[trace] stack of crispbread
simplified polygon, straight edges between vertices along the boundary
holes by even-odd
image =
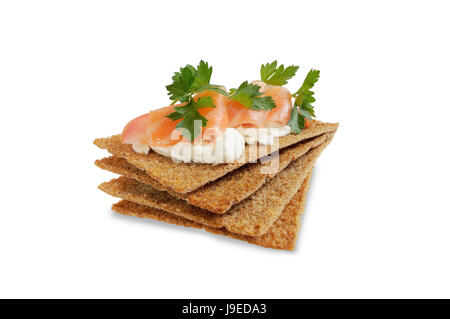
[[[128,144],[121,144],[119,135],[94,140],[94,144],[107,151],[113,155],[96,161],[97,167],[122,175],[118,178],[101,184],[99,188],[108,194],[123,199],[112,206],[113,210],[121,214],[153,219],[187,227],[202,228],[209,232],[227,236],[265,247],[281,249],[294,249],[300,224],[300,217],[304,210],[306,197],[313,166],[322,151],[331,141],[339,124],[313,121],[312,127],[304,130],[298,135],[293,134],[280,138],[278,142],[269,147],[247,146],[243,157],[234,163],[214,165],[208,164],[180,163],[151,151],[148,155],[138,154]]]

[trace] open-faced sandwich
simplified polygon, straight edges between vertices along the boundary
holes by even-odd
[[[197,67],[188,64],[173,75],[171,84],[166,87],[169,93],[171,105],[154,110],[133,119],[126,125],[121,134],[95,140],[95,145],[108,151],[112,156],[96,161],[96,166],[123,176],[100,185],[101,190],[122,200],[112,206],[112,210],[122,214],[153,219],[179,225],[204,229],[209,232],[224,235],[266,247],[282,249],[294,249],[313,166],[320,153],[331,141],[339,124],[314,121],[314,94],[311,90],[319,78],[320,71],[311,70],[294,94],[284,87],[300,67],[279,65],[275,61],[261,66],[260,79],[252,82],[244,81],[236,88],[228,90],[222,85],[211,84],[212,67],[202,60]]]

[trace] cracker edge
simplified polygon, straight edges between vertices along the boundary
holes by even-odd
[[[117,213],[124,215],[142,218],[147,218],[180,226],[202,229],[213,234],[220,235],[247,242],[256,245],[268,248],[283,250],[294,250],[297,242],[300,225],[300,219],[305,210],[307,194],[310,186],[310,180],[312,173],[311,169],[298,192],[285,207],[282,213],[277,220],[271,227],[267,233],[261,236],[250,236],[235,234],[223,229],[215,229],[167,212],[154,208],[137,204],[123,200],[113,205],[112,210]],[[286,231],[294,232],[287,238],[282,238]],[[129,206],[139,207],[140,213]],[[286,214],[289,214],[285,221]],[[128,205],[128,208],[122,207]]]

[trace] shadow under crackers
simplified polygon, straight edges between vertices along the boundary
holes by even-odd
[[[245,241],[235,239],[225,236],[213,234],[201,229],[176,225],[155,220],[148,218],[141,218],[133,216],[129,216],[118,213],[110,209],[109,212],[113,218],[119,219],[122,221],[132,223],[136,223],[148,225],[166,229],[170,231],[174,231],[179,232],[181,231],[196,235],[197,236],[206,236],[211,239],[217,241],[221,244],[225,242],[227,246],[232,245],[241,248],[255,250],[255,249],[265,253],[284,254],[289,254],[294,255],[297,249],[292,250],[294,251],[267,248],[249,243]]]

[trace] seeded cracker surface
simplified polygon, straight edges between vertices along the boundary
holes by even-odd
[[[144,218],[148,218],[173,224],[187,227],[202,228],[210,232],[249,242],[249,243],[269,248],[293,250],[297,240],[300,223],[300,218],[304,211],[311,173],[310,172],[299,190],[285,207],[281,215],[269,229],[267,233],[261,236],[254,236],[254,237],[235,234],[222,229],[212,228],[187,219],[176,215],[165,212],[161,210],[127,201],[123,200],[118,203],[113,205],[112,209],[117,212],[122,214]]]
[[[131,179],[135,179],[156,189],[166,191],[178,198],[186,200],[190,204],[202,208],[215,213],[222,214],[229,210],[231,206],[245,199],[256,191],[269,179],[288,166],[294,160],[300,157],[313,148],[318,146],[328,138],[330,133],[326,133],[309,140],[304,141],[280,150],[279,157],[272,158],[263,164],[259,161],[256,163],[249,163],[235,170],[213,182],[209,183],[194,191],[186,194],[175,192],[169,187],[163,185],[124,159],[113,156],[96,161],[95,164],[99,167]],[[279,161],[277,169],[265,172],[262,169],[271,167],[272,162]]]
[[[293,162],[289,166],[267,182],[257,191],[249,197],[234,206],[225,215],[218,215],[191,205],[185,201],[172,196],[166,192],[155,189],[150,186],[128,178],[122,177],[100,185],[99,188],[109,194],[129,201],[159,209],[211,227],[222,228],[233,233],[251,236],[260,236],[266,233],[279,216],[286,205],[298,190],[320,154],[326,146],[330,143],[332,138],[328,140]]]
[[[143,170],[150,176],[155,179],[160,183],[171,188],[175,191],[181,193],[191,192],[199,188],[207,183],[215,180],[255,159],[266,155],[304,140],[318,136],[324,133],[336,131],[338,124],[313,121],[312,127],[304,130],[298,135],[291,134],[279,139],[279,144],[265,149],[257,154],[257,145],[246,146],[244,160],[240,159],[233,163],[216,165],[192,163],[176,163],[170,158],[158,154],[152,151],[147,155],[137,153],[132,150],[131,145],[121,144],[120,139],[120,135],[115,135],[108,138],[98,138],[94,142],[99,148],[106,149],[114,156],[124,158],[130,163],[138,168]]]

